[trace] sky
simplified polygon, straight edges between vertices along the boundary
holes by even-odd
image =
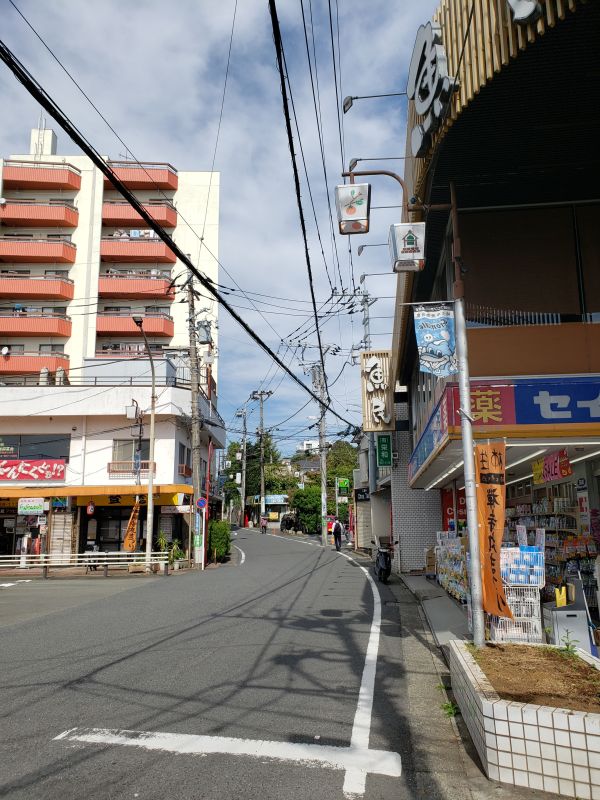
[[[267,0],[195,0],[82,3],[78,0],[13,0],[140,161],[167,161],[181,170],[210,170],[216,143],[215,170],[220,172],[219,284],[236,289],[228,298],[247,322],[304,382],[311,383],[307,365],[318,359],[307,270],[282,107],[279,78]],[[390,348],[396,283],[385,246],[389,225],[400,220],[398,184],[388,178],[372,178],[372,206],[393,206],[372,211],[370,234],[352,237],[332,236],[328,197],[335,225],[334,189],[351,158],[400,158],[405,152],[406,97],[357,100],[338,125],[329,7],[332,12],[338,97],[403,92],[417,29],[433,15],[437,2],[430,0],[372,0],[366,5],[355,0],[279,0],[278,15],[300,135],[294,134],[317,303],[322,312],[321,333],[332,406],[350,424],[361,425],[359,367],[350,363],[350,350],[363,339],[362,312],[347,296],[331,300],[332,287],[338,292],[365,288],[377,301],[370,307],[372,347]],[[229,426],[231,439],[239,438],[235,413],[256,389],[272,390],[273,394],[265,403],[265,421],[283,454],[293,453],[299,441],[316,438],[317,404],[279,369],[223,309],[219,318],[219,412]],[[0,0],[3,40],[97,148],[117,160],[123,153],[123,147],[7,0]],[[30,128],[36,127],[41,110],[3,64],[0,68],[0,154],[27,152]],[[403,160],[361,163],[359,167],[403,172]],[[348,426],[328,413],[328,438],[333,439]],[[58,131],[58,153],[77,153],[64,132]],[[217,135],[232,26],[233,36],[221,127]],[[249,433],[258,427],[257,402],[247,404]],[[313,96],[303,20],[304,11],[316,100]],[[299,142],[306,160],[309,184],[304,176]],[[317,114],[321,122],[324,160],[321,153]],[[309,187],[315,206],[316,224],[311,206]],[[352,260],[348,253],[348,238],[352,239]],[[358,257],[358,245],[369,245]]]

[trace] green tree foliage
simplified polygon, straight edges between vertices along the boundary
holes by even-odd
[[[260,494],[260,442],[256,441],[247,445],[246,493],[247,497]],[[264,460],[265,466],[276,465],[280,463],[281,455],[273,443],[272,436],[268,433],[264,433]],[[273,479],[272,483],[268,483],[267,478],[269,478],[265,469],[265,489],[266,493],[281,493],[275,490],[277,485],[276,480]]]
[[[230,537],[230,526],[226,521],[216,520],[210,520],[208,534],[208,552],[215,562],[224,560],[229,555],[231,546]]]
[[[309,533],[319,533],[321,529],[321,499],[320,488],[317,486],[308,486],[303,489],[296,490],[294,497],[294,506],[298,512],[300,525]]]

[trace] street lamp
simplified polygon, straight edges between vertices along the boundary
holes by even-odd
[[[358,248],[358,256],[361,256],[362,253],[366,247],[372,247],[387,246],[388,243],[377,243],[375,244],[370,244],[360,245]]]
[[[343,101],[343,113],[346,114],[350,110],[353,105],[353,101],[359,99],[365,99],[378,98],[398,96],[405,96],[408,94],[405,92],[401,92],[397,93],[379,94],[374,95],[362,96],[346,96]]]
[[[133,321],[140,330],[143,337],[146,351],[150,362],[151,374],[151,404],[150,427],[149,454],[148,489],[147,508],[146,543],[146,571],[150,571],[150,566],[152,554],[154,506],[153,493],[154,465],[155,425],[156,389],[156,380],[154,363],[148,340],[145,332],[143,328],[143,317],[139,316],[134,316]]]

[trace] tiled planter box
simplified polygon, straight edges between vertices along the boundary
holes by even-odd
[[[581,800],[600,800],[600,714],[580,712],[501,700],[469,652],[464,642],[455,640],[450,642],[450,671],[453,691],[488,778],[505,783],[542,790]],[[600,661],[579,650],[578,655],[598,670]]]

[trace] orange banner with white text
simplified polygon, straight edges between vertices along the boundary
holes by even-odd
[[[500,553],[505,522],[505,445],[503,441],[475,445],[478,522],[483,595],[483,611],[496,616],[512,618],[512,613],[507,603],[501,578]]]
[[[137,527],[140,505],[139,501],[136,501],[132,509],[132,510],[123,541],[123,549],[126,551],[131,552],[135,551],[137,540]]]

